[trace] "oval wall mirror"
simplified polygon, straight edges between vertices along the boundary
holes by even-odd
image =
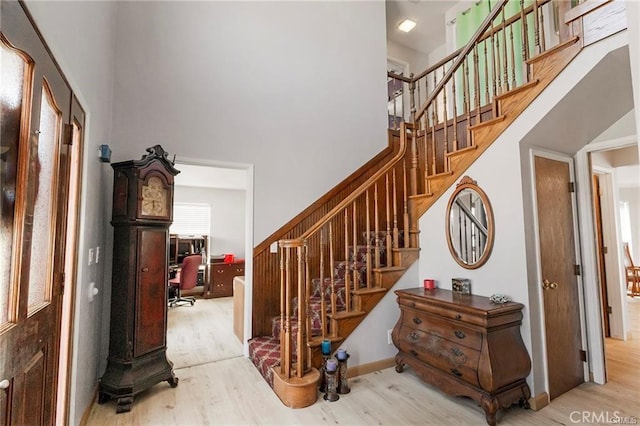
[[[458,184],[448,203],[446,221],[446,230],[448,246],[452,255],[458,264],[467,269],[475,269],[483,265],[488,259],[491,252],[494,238],[493,212],[487,196],[474,180],[465,175]]]

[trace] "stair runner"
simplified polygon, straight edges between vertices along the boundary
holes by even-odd
[[[336,262],[333,269],[333,282],[336,294],[336,311],[342,311],[346,308],[344,295],[345,287],[345,274],[357,271],[356,275],[359,287],[366,287],[366,272],[367,248],[371,248],[373,260],[374,244],[379,243],[381,264],[386,264],[386,252],[380,232],[377,239],[372,232],[370,246],[359,245],[349,248],[349,260]],[[249,357],[260,373],[271,387],[273,387],[273,373],[272,368],[280,365],[280,342],[281,320],[279,316],[272,319],[272,335],[252,338],[248,341]],[[331,278],[326,277],[322,286],[320,278],[312,279],[312,294],[309,301],[309,317],[311,321],[311,336],[318,336],[322,334],[321,325],[321,294],[324,293],[326,309],[330,311],[331,289]],[[297,298],[293,299],[294,310],[291,320],[291,329],[293,345],[292,350],[295,363],[295,356],[297,348],[298,319],[297,314]]]

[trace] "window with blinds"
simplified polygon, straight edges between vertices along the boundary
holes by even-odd
[[[189,203],[174,203],[173,214],[173,222],[170,228],[170,234],[187,235],[210,235],[210,225],[211,209],[209,204]]]

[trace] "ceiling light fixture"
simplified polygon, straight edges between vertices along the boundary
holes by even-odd
[[[409,32],[416,26],[416,22],[413,21],[409,19],[404,19],[406,20],[402,21],[398,27],[398,29],[404,32]]]

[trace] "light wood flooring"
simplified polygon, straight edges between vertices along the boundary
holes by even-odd
[[[205,364],[243,355],[243,345],[233,332],[232,325],[232,297],[225,298],[203,299],[197,299],[193,306],[188,305],[171,307],[168,311],[167,350],[167,356],[174,364],[174,369],[180,369]]]
[[[247,358],[237,357],[175,370],[180,382],[178,388],[172,389],[165,383],[159,384],[136,397],[132,411],[116,415],[113,401],[103,405],[94,404],[87,425],[357,425],[485,425],[483,412],[470,400],[445,396],[436,389],[425,384],[409,369],[400,374],[389,368],[350,379],[351,394],[343,395],[335,402],[324,401],[321,396],[315,404],[306,408],[293,410],[284,406]],[[499,425],[601,424],[605,419],[612,419],[616,416],[632,417],[640,422],[640,375],[638,367],[640,360],[640,299],[630,300],[630,319],[633,324],[633,339],[626,342],[608,340],[606,346],[608,364],[609,382],[605,385],[585,383],[553,400],[550,405],[538,411],[520,409],[516,406],[498,413]],[[583,422],[583,412],[590,416]]]

